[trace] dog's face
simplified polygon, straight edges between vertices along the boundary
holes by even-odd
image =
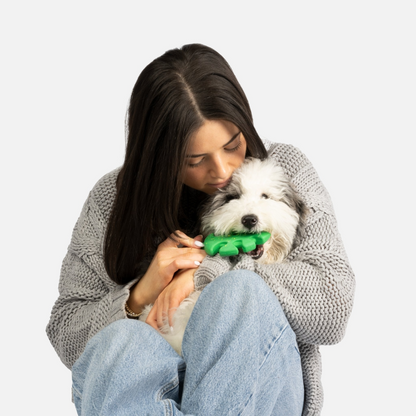
[[[226,188],[220,189],[212,196],[204,208],[201,223],[202,232],[205,236],[211,233],[218,235],[224,235],[232,233],[257,233],[263,231],[271,232],[271,238],[265,244],[246,254],[258,261],[264,263],[272,263],[282,261],[288,254],[294,242],[295,238],[301,231],[306,213],[306,208],[299,198],[286,177],[281,167],[277,165],[273,159],[262,160],[249,158],[233,174],[231,182]]]

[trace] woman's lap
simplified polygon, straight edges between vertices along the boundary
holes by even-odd
[[[183,360],[153,328],[141,322],[129,320],[118,321],[108,326],[90,340],[84,353],[73,367],[74,397],[79,415],[81,405],[87,410],[84,414],[121,415],[125,414],[180,415],[184,414],[203,415],[245,414],[300,415],[303,401],[303,388],[299,355],[294,334],[287,322],[277,299],[260,277],[251,272],[241,270],[225,274],[207,286],[199,298],[185,332],[183,343]]]

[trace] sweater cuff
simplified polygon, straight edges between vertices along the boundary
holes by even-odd
[[[130,282],[126,285],[122,286],[120,285],[115,288],[111,295],[112,303],[110,310],[109,323],[122,319],[126,319],[125,305],[130,295],[130,289],[133,285],[137,283],[139,279],[137,278]]]
[[[199,267],[195,273],[194,278],[195,290],[203,290],[204,287],[211,282],[221,275],[231,270],[232,265],[228,257],[222,257],[218,254],[214,256],[206,256]]]

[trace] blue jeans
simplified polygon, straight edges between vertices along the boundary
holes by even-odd
[[[88,343],[84,352],[73,367],[73,395],[78,414],[87,416],[98,415],[114,416],[125,415],[204,415],[274,415],[301,416],[304,394],[300,357],[295,337],[276,297],[260,277],[250,271],[240,270],[226,273],[207,286],[200,295],[187,326],[183,341],[183,358],[150,326],[142,322],[127,319],[114,322],[94,336]]]

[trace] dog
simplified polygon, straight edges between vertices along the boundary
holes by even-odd
[[[264,231],[270,232],[271,236],[267,242],[246,253],[240,252],[238,256],[247,255],[257,262],[267,264],[283,262],[291,250],[299,244],[304,232],[308,210],[281,167],[271,157],[263,160],[248,157],[239,168],[233,173],[230,183],[213,194],[204,205],[201,212],[200,228],[204,238],[212,233],[216,235],[227,235],[235,233],[258,233]],[[200,293],[196,291],[182,302],[173,316],[173,327],[166,324],[160,329],[161,335],[170,343],[177,353],[181,355],[182,338],[188,321]],[[139,319],[145,321],[153,305],[148,305]]]

